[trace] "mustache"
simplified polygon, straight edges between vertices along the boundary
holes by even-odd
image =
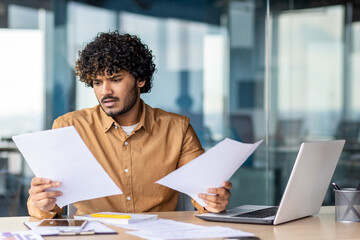
[[[101,103],[104,103],[104,101],[109,99],[117,101],[120,99],[118,97],[110,96],[106,96],[101,99]]]

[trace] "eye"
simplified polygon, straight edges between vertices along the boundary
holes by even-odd
[[[121,81],[123,79],[119,78],[115,78],[117,79],[112,79],[111,81],[116,83]]]
[[[92,80],[92,84],[96,86],[100,85],[101,83],[101,81],[96,80]]]

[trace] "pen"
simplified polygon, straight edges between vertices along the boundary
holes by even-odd
[[[332,185],[335,190],[340,190],[340,189],[336,183],[334,182],[333,181]]]
[[[90,214],[90,216],[100,218],[109,218],[124,219],[131,219],[131,216],[130,215],[126,215],[112,214]]]

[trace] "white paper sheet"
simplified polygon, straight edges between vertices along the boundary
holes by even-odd
[[[247,144],[226,138],[212,148],[189,163],[178,169],[172,172],[163,178],[157,181],[156,183],[160,184],[184,193],[188,195],[204,207],[206,206],[205,202],[196,196],[200,193],[206,193],[208,188],[216,188],[221,187],[223,181],[227,181],[255,150],[262,142],[264,140],[261,140],[253,144]]]
[[[180,229],[185,230],[183,229],[188,229],[205,228],[205,226],[198,225],[187,223],[175,221],[174,220],[164,219],[159,218],[153,220],[130,224],[120,226],[123,228],[134,230],[142,231],[155,232],[160,232],[175,231]]]
[[[0,239],[9,240],[25,240],[23,239],[30,240],[43,240],[43,238],[37,233],[33,231],[27,230],[29,231],[22,231],[4,232],[0,232]]]
[[[63,195],[57,198],[57,204],[60,207],[79,201],[119,194],[123,193],[105,171],[94,157],[73,126],[63,128],[13,136],[13,139],[31,169],[37,177],[41,177],[48,178],[52,180],[62,182],[62,185],[55,190],[63,191]]]
[[[230,228],[223,227],[217,226],[204,226],[164,219],[159,219],[141,223],[130,224],[123,227],[133,229],[138,231],[129,231],[125,233],[147,239],[186,239],[215,238],[234,237],[249,236],[253,236],[254,234]]]
[[[141,238],[148,239],[160,240],[173,239],[211,239],[216,238],[235,237],[254,236],[254,234],[249,233],[238,230],[228,228],[220,227],[208,227],[204,229],[193,229],[181,230],[161,232],[156,232],[134,231],[125,232],[127,233]]]

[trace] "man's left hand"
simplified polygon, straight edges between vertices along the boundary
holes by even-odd
[[[201,193],[197,196],[202,199],[207,205],[205,209],[210,212],[217,213],[225,210],[227,205],[228,205],[230,196],[231,196],[230,190],[232,186],[232,183],[228,181],[224,182],[223,181],[222,187],[218,188],[211,188],[207,189],[207,193],[214,194],[212,195]]]

